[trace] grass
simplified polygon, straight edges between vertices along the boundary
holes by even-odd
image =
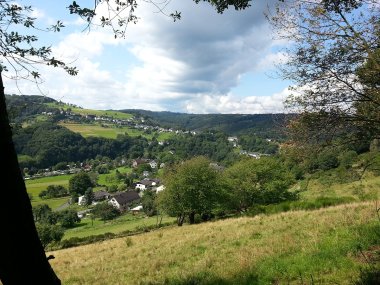
[[[60,125],[65,127],[74,132],[79,133],[84,137],[88,137],[92,136],[108,138],[112,139],[116,139],[117,135],[123,134],[127,134],[132,137],[142,136],[150,140],[154,137],[154,132],[148,134],[138,129],[134,129],[129,127],[116,127],[115,125],[109,124],[102,126],[98,124],[89,124],[67,123],[60,123]],[[170,133],[158,133],[157,141],[162,141],[166,140],[174,135]]]
[[[47,204],[50,208],[55,209],[68,201],[68,197],[49,199],[44,200],[39,197],[39,193],[44,190],[46,190],[49,185],[60,185],[65,186],[67,189],[68,187],[69,180],[72,175],[62,175],[56,176],[46,177],[28,180],[25,181],[26,188],[28,193],[32,195],[32,207],[41,204]]]
[[[324,177],[310,180],[307,187],[307,191],[301,193],[301,200],[313,200],[319,197],[332,197],[336,198],[341,197],[351,197],[359,201],[371,200],[379,198],[380,180],[380,176],[375,176],[371,173],[367,173],[361,180],[353,181],[349,181],[344,183],[330,182]],[[305,181],[301,182],[305,184]]]
[[[68,105],[64,105],[53,103],[47,103],[45,104],[51,107],[65,109],[66,111],[69,107],[73,113],[84,115],[90,115],[103,116],[112,117],[115,119],[129,119],[134,118],[132,114],[125,113],[117,111],[103,110],[99,110],[85,109],[74,107]]]
[[[93,235],[98,235],[108,233],[112,233],[116,234],[120,233],[124,231],[131,231],[148,226],[154,225],[158,222],[156,217],[147,217],[143,214],[135,215],[130,214],[126,214],[114,220],[106,222],[101,221],[97,219],[93,220],[93,226],[90,218],[84,218],[79,225],[72,229],[66,231],[63,239],[68,239],[74,237],[85,237]],[[168,217],[163,217],[162,223],[172,222],[176,219]]]
[[[115,177],[116,169],[114,169],[107,174],[99,174],[97,183],[100,185],[112,186],[113,184],[118,185],[125,183],[122,181],[116,181]],[[132,172],[132,168],[128,167],[119,167],[117,169],[121,174],[130,173]]]
[[[267,216],[237,218],[189,226],[167,228],[136,236],[114,239],[93,244],[47,253],[56,256],[50,263],[64,284],[248,284],[313,284],[332,284],[349,284],[358,279],[363,263],[357,248],[367,249],[379,242],[379,226],[373,202],[361,202],[312,211],[296,211]]]

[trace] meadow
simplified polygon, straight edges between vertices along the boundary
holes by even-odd
[[[135,215],[128,213],[117,218],[113,220],[105,222],[95,219],[93,221],[89,218],[82,219],[80,223],[74,228],[66,230],[64,235],[63,240],[68,239],[74,237],[85,237],[93,235],[99,235],[107,233],[112,233],[117,234],[126,231],[136,231],[136,230],[151,226],[156,225],[158,221],[156,216],[152,217],[148,217],[141,213]],[[167,223],[171,223],[175,221],[175,218],[164,216],[161,222],[166,224]]]
[[[27,190],[28,194],[32,194],[32,198],[31,202],[33,207],[40,204],[48,204],[50,208],[55,209],[68,201],[68,197],[57,198],[53,199],[48,199],[44,200],[39,197],[39,193],[44,190],[46,190],[49,185],[61,185],[67,188],[69,184],[69,180],[72,175],[61,175],[57,176],[45,177],[34,179],[26,180],[25,183]]]
[[[123,127],[117,126],[110,124],[102,124],[104,125],[96,124],[90,124],[68,123],[62,123],[58,124],[63,126],[74,132],[81,134],[84,138],[92,136],[108,138],[112,139],[116,139],[117,135],[127,134],[132,137],[142,136],[148,139],[152,139],[155,133],[147,133],[138,129],[134,129],[129,127]],[[157,133],[157,140],[161,141],[169,139],[173,135],[170,133]]]
[[[379,222],[376,216],[376,206],[374,202],[360,202],[311,211],[295,211],[271,215],[261,215],[254,217],[233,218],[200,224],[166,228],[140,235],[109,240],[103,242],[46,253],[56,256],[51,262],[55,271],[61,279],[63,284],[279,284],[351,284],[358,279],[362,268],[368,266],[363,257],[371,247],[379,242]]]
[[[126,113],[117,111],[109,110],[98,110],[86,109],[75,107],[65,104],[50,103],[46,103],[46,105],[50,107],[62,109],[64,110],[71,109],[71,112],[82,115],[94,115],[98,116],[111,117],[115,119],[132,119],[134,115]]]

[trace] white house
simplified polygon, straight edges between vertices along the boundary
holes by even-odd
[[[158,193],[164,190],[165,188],[165,186],[163,185],[161,185],[156,188],[156,193]]]
[[[157,162],[154,160],[153,160],[149,162],[149,164],[152,169],[156,169],[157,167]]]
[[[121,211],[124,211],[129,209],[129,205],[134,201],[138,201],[140,198],[139,194],[135,191],[128,191],[126,192],[121,192],[114,194],[110,200],[109,201],[110,204]]]

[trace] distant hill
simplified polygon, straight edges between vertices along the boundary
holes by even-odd
[[[191,114],[170,112],[166,111],[158,112],[134,109],[119,110],[120,111],[143,117],[150,123],[156,125],[160,125],[164,127],[175,128],[198,131],[214,129],[222,131],[230,135],[237,135],[249,133],[253,133],[262,137],[278,138],[278,136],[283,136],[281,129],[282,130],[288,119],[289,119],[294,115],[284,114]]]
[[[57,120],[59,120],[59,110],[70,108],[71,112],[80,114],[107,115],[115,118],[120,117],[125,114],[129,114],[130,117],[143,118],[146,125],[193,131],[219,130],[231,136],[235,136],[247,134],[254,135],[263,138],[269,138],[279,140],[284,138],[283,130],[286,123],[293,115],[285,114],[190,114],[165,111],[161,112],[137,109],[109,110],[104,111],[84,109],[77,106],[60,102],[46,96],[30,95],[6,95],[7,108],[9,113],[10,121],[14,123],[21,123],[36,117],[40,116],[42,112],[51,112],[57,116]]]

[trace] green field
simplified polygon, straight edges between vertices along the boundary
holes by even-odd
[[[125,214],[114,220],[106,222],[101,221],[97,219],[93,221],[89,218],[84,218],[78,226],[72,229],[65,231],[64,239],[68,239],[72,237],[84,237],[92,235],[97,235],[107,233],[118,233],[129,230],[130,231],[135,230],[139,227],[149,226],[154,225],[158,222],[156,217],[147,217],[143,214],[135,215],[129,214]],[[176,219],[164,216],[161,223],[173,222]]]
[[[108,138],[115,139],[119,135],[123,134],[127,134],[132,137],[142,136],[150,140],[153,138],[154,134],[153,132],[148,134],[141,130],[135,129],[128,127],[118,127],[110,124],[101,126],[100,124],[89,124],[67,123],[60,123],[60,125],[65,127],[74,132],[79,133],[84,137],[89,137],[91,136]],[[160,141],[167,140],[174,135],[170,133],[158,133],[158,137],[157,140]]]
[[[64,104],[63,105],[55,103],[46,103],[47,106],[55,108],[59,108],[65,110],[69,109],[70,108],[72,112],[77,114],[84,115],[89,115],[104,116],[111,117],[115,119],[129,119],[133,118],[133,115],[117,111],[109,110],[99,110],[85,109],[74,107]]]
[[[116,169],[114,169],[109,172],[111,173],[105,174],[100,174],[98,177],[98,181],[96,182],[100,185],[110,186],[112,185],[124,183],[122,182],[114,181],[116,170]],[[132,172],[132,168],[128,167],[119,167],[117,169],[121,174],[130,173]]]
[[[72,175],[62,175],[56,176],[46,177],[28,180],[25,181],[26,188],[28,193],[32,195],[32,207],[41,204],[47,204],[53,209],[55,209],[68,201],[68,197],[59,198],[53,199],[49,199],[43,200],[38,196],[41,191],[46,190],[49,185],[60,185],[65,186],[67,189],[69,180]]]

